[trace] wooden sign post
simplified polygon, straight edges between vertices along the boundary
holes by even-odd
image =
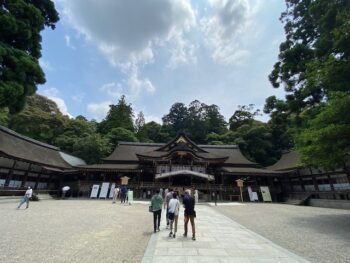
[[[239,186],[240,192],[241,202],[243,202],[243,197],[242,193],[243,183],[244,181],[242,179],[237,179],[239,180],[236,180],[238,188]]]
[[[128,185],[128,182],[130,178],[126,176],[124,176],[120,178],[121,180],[121,185]]]

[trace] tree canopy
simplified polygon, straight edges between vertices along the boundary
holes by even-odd
[[[8,1],[0,1],[0,108],[8,107],[9,111],[15,113],[23,109],[27,97],[35,93],[37,85],[45,83],[45,76],[39,64],[38,60],[41,56],[41,31],[47,26],[54,29],[59,17],[53,2],[49,0],[10,0]]]

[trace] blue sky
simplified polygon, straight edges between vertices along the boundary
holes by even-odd
[[[280,13],[285,10],[284,1],[278,0],[145,0],[141,1],[133,0],[56,0],[55,4],[61,18],[54,30],[47,29],[43,32],[42,55],[40,62],[46,75],[47,82],[38,88],[38,92],[56,101],[62,112],[71,116],[83,115],[90,119],[103,120],[111,103],[116,103],[121,94],[125,94],[128,102],[132,103],[136,115],[139,111],[143,111],[147,121],[153,120],[160,122],[163,115],[167,114],[172,104],[179,101],[187,104],[196,99],[207,104],[217,104],[227,120],[240,105],[255,104],[257,108],[262,108],[266,97],[272,95],[283,96],[283,90],[273,88],[268,80],[268,75],[277,59],[279,43],[284,39],[283,27],[279,20]],[[266,120],[268,116],[262,116],[261,120]]]

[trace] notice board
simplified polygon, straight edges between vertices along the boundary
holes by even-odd
[[[107,198],[107,195],[110,183],[108,182],[103,182],[101,188],[100,195],[99,193],[99,198]]]
[[[92,188],[90,196],[90,198],[97,198],[98,193],[99,189],[100,186],[98,185],[93,185]]]

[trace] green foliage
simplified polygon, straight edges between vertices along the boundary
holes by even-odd
[[[41,39],[40,32],[44,29],[45,25],[54,28],[54,24],[58,21],[59,18],[52,1],[48,0],[10,0],[8,1],[0,1],[0,77],[0,108],[7,107],[11,113],[16,113],[23,109],[27,96],[33,95],[36,90],[36,85],[45,83],[45,79],[44,74],[37,60],[41,57]]]
[[[110,132],[113,128],[116,128],[121,127],[131,131],[134,132],[133,117],[133,110],[131,104],[127,104],[124,96],[123,94],[119,100],[117,105],[110,105],[110,109],[106,117],[99,125],[99,130],[102,134],[106,134]]]
[[[269,77],[274,87],[278,87],[283,84],[287,94],[286,99],[286,103],[290,112],[299,114],[305,110],[313,107],[329,96],[330,92],[337,91],[350,92],[350,39],[349,35],[350,29],[350,2],[346,0],[331,1],[327,0],[286,0],[287,6],[287,11],[282,13],[281,20],[285,24],[286,41],[280,45],[280,50],[279,59]]]
[[[108,139],[103,137],[99,134],[95,133],[82,138],[79,138],[74,142],[72,154],[77,156],[85,160],[88,164],[99,163],[100,163],[102,158],[106,157],[111,151],[111,146]]]
[[[124,128],[120,127],[116,128],[113,128],[106,136],[106,137],[114,148],[118,143],[120,141],[133,142],[137,142],[138,140],[133,132]]]
[[[171,108],[168,114],[163,117],[163,126],[167,127],[169,135],[173,137],[176,133],[180,131],[184,131],[191,139],[197,143],[205,143],[207,134],[212,132],[221,134],[227,131],[226,124],[224,117],[220,114],[218,106],[214,105],[207,105],[196,100],[191,102],[187,108],[183,103],[175,103]]]
[[[53,101],[49,100],[45,97],[39,95],[35,95],[27,98],[27,104],[23,111],[17,114],[11,114],[8,125],[10,129],[12,129],[19,133],[40,141],[51,144],[54,144],[55,138],[63,133],[65,124],[68,120],[68,117],[63,116],[59,110],[57,106]]]
[[[238,105],[238,110],[236,110],[229,120],[230,130],[235,130],[239,127],[246,124],[251,125],[255,117],[260,115],[260,110],[258,109],[254,111],[254,104],[250,104],[248,105]]]
[[[304,165],[328,168],[340,167],[344,161],[344,154],[348,154],[349,149],[343,138],[347,136],[343,133],[349,132],[347,126],[339,118],[346,122],[349,110],[346,105],[346,97],[350,92],[350,2],[346,0],[329,1],[325,0],[286,0],[287,8],[286,12],[282,13],[281,20],[284,24],[286,39],[280,46],[279,59],[269,77],[272,84],[276,88],[283,85],[287,94],[285,100],[279,100],[272,96],[267,99],[264,112],[270,114],[271,118],[269,124],[272,130],[273,143],[277,149],[287,149],[293,147],[293,142],[296,141],[297,150],[301,153]],[[332,101],[328,101],[333,92],[342,92],[343,96],[337,95]]]
[[[9,113],[7,109],[5,107],[4,109],[0,109],[0,125],[7,127],[8,126],[9,118]]]
[[[335,93],[331,98],[327,104],[323,104],[319,113],[313,119],[308,121],[305,127],[299,130],[296,141],[296,147],[301,156],[302,163],[308,166],[319,167],[330,169],[334,169],[344,167],[350,160],[350,115],[348,114],[350,111],[350,95],[343,93]]]
[[[153,121],[147,123],[138,131],[137,135],[138,139],[142,142],[166,142],[170,140],[171,138],[169,134],[161,125]]]

